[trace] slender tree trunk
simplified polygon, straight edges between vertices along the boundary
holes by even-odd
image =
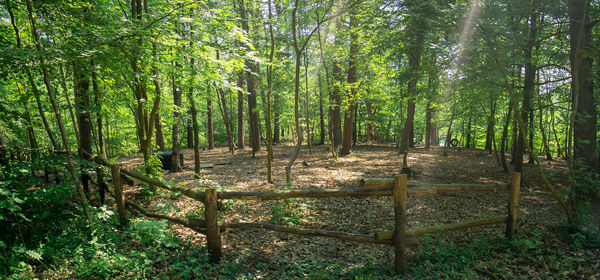
[[[57,143],[51,130],[49,124],[45,115],[45,111],[42,106],[40,94],[39,90],[36,85],[30,70],[28,66],[24,66],[24,68],[30,88],[32,89],[38,110],[46,131],[51,142],[53,150],[57,150],[58,148]],[[19,26],[18,28],[17,24],[16,19],[13,12],[11,7],[11,3],[7,2],[5,6],[9,14],[11,22],[15,35],[17,42],[17,48],[21,49],[22,45]]]
[[[535,74],[537,70],[532,57],[535,42],[537,34],[537,18],[539,17],[534,7],[530,17],[529,36],[528,45],[524,52],[525,66],[523,97],[523,105],[522,111],[525,130],[527,133],[533,125],[531,121],[532,112],[531,103],[534,94],[535,86]],[[525,143],[521,142],[522,145],[528,145],[532,149],[533,140],[530,136],[529,142]],[[529,163],[533,163],[533,159],[529,156]],[[521,153],[525,150],[521,147]],[[525,139],[522,135],[520,139]],[[523,163],[517,163],[518,166]],[[523,159],[517,158],[518,161]],[[521,172],[520,168],[517,172]]]
[[[182,93],[179,81],[178,81],[174,74],[172,77],[173,95],[174,106],[173,117],[175,120],[172,131],[172,148],[171,165],[170,172],[179,172],[183,170],[180,164],[180,155],[179,155],[181,148],[180,134],[181,130],[181,115],[180,110],[182,102]],[[176,68],[179,69],[179,66],[176,62]]]
[[[335,53],[332,68],[332,75],[333,81],[332,90],[330,96],[331,115],[332,131],[334,151],[336,151],[342,142],[341,117],[341,97],[340,97],[343,86],[343,76],[341,66],[341,59]],[[342,47],[342,43],[343,39],[340,34],[336,34],[335,38],[334,43],[335,48],[338,49]],[[336,21],[336,30],[341,30],[343,25],[342,21],[339,17]]]
[[[431,103],[428,99],[427,103],[425,127],[426,125],[425,132],[425,149],[429,149],[431,145],[431,141],[432,127],[431,121],[433,113],[433,109],[431,107]]]
[[[280,130],[280,116],[278,107],[279,105],[279,98],[280,100],[279,94],[275,92],[273,97],[273,127],[273,143],[277,143],[276,144],[280,143],[280,136],[283,132],[284,131]]]
[[[419,31],[416,35],[410,51],[409,66],[411,69],[411,78],[408,83],[408,91],[407,114],[399,150],[401,152],[408,152],[411,137],[413,134],[413,128],[415,109],[415,98],[417,94],[416,88],[419,77],[419,72],[421,56],[421,53],[424,41],[423,32]],[[421,28],[419,25],[414,28]]]
[[[271,0],[269,0],[268,3],[269,34],[270,41],[269,58],[269,63],[267,66],[267,86],[266,105],[265,122],[266,130],[267,154],[267,180],[269,183],[273,183],[272,176],[272,162],[273,158],[272,143],[271,118],[272,113],[271,112],[272,83],[273,75],[273,63],[275,51],[275,42],[273,30],[273,20]]]
[[[506,142],[508,131],[508,127],[510,123],[512,110],[512,102],[509,102],[509,106],[502,132],[500,155],[501,159],[501,164],[504,172],[507,173],[509,172],[506,161],[505,148],[507,141]]]
[[[210,150],[214,149],[214,141],[213,122],[213,114],[212,99],[211,95],[212,95],[209,82],[207,80],[207,125],[208,149]]]
[[[193,132],[193,127],[190,120],[186,122],[186,141],[187,147],[188,149],[193,148],[193,137],[194,139]],[[192,115],[191,114],[191,109],[192,108],[188,109],[188,114]]]
[[[91,62],[92,72],[91,70],[92,78],[92,83],[94,94],[94,101],[96,108],[96,120],[98,136],[98,140],[99,152],[102,157],[106,158],[106,147],[104,137],[104,130],[102,108],[102,94],[100,91],[99,87],[97,74],[94,61],[92,59]]]
[[[230,120],[228,112],[228,108],[224,91],[221,87],[215,85],[216,88],[219,96],[218,100],[220,100],[220,106],[221,112],[224,122],[228,139],[228,145],[229,151],[232,155],[234,152],[234,142],[232,124]],[[217,62],[220,58],[220,55],[218,49],[216,52],[216,56]]]
[[[335,104],[334,99],[334,95],[335,89],[332,90],[332,87],[330,81],[329,69],[328,69],[323,52],[323,44],[321,39],[320,26],[318,26],[317,31],[318,38],[319,44],[319,52],[323,67],[325,70],[326,82],[330,104],[329,111],[328,109],[329,123],[328,127],[329,129],[329,136],[330,148],[333,158],[337,157],[335,141],[334,140],[334,129],[335,125],[334,122],[336,114],[334,112]],[[339,117],[339,114],[336,115]],[[327,36],[324,37],[327,38]]]
[[[60,68],[61,79],[61,83],[65,96],[67,103],[68,108],[71,119],[73,125],[72,126],[74,130],[76,137],[77,142],[79,142],[79,138],[78,123],[76,122],[75,115],[73,111],[73,107],[72,104],[68,90],[66,82],[66,77],[64,69],[64,65],[61,65]]]
[[[297,137],[297,142],[293,152],[287,165],[286,166],[286,181],[288,185],[292,184],[291,174],[291,170],[292,166],[296,159],[299,153],[302,144],[303,138],[303,134],[301,128],[299,116],[299,97],[300,75],[300,68],[302,51],[299,47],[297,36],[297,29],[296,16],[298,5],[299,0],[294,0],[294,7],[292,11],[292,30],[293,42],[295,53],[295,76],[294,99],[294,114],[295,126]]]
[[[471,142],[472,142],[471,136],[472,128],[472,116],[469,116],[468,122],[467,125],[466,140],[465,147],[468,148],[472,148]]]
[[[489,151],[490,155],[492,152],[492,137],[494,125],[495,115],[496,100],[495,96],[491,96],[490,100],[490,104],[489,110],[490,108],[490,114],[487,120],[486,138],[485,147],[484,149]]]
[[[246,72],[246,82],[248,94],[248,117],[250,138],[249,138],[252,149],[252,157],[255,157],[256,152],[260,151],[260,140],[258,116],[256,98],[257,94],[256,90],[257,84],[254,76],[259,74],[259,68],[257,63],[246,58],[245,62],[245,66],[249,71]],[[238,7],[242,29],[243,29],[249,37],[250,34],[250,30],[248,22],[249,18],[246,15],[245,0],[239,0]]]
[[[356,58],[358,50],[358,9],[354,5],[350,12],[350,48],[348,61],[349,61],[347,81],[349,88],[347,94],[347,106],[344,117],[344,124],[343,131],[341,155],[346,155],[351,152],[352,144],[351,146],[353,127],[353,115],[355,110],[357,93],[357,60]]]
[[[320,72],[319,70],[318,77],[319,97],[319,107],[320,127],[320,132],[319,145],[324,145],[325,139],[325,133],[326,135],[325,126],[324,116],[323,105],[323,96],[321,80]]]
[[[243,86],[243,76],[242,71],[238,72],[237,86],[239,89],[237,92],[238,96],[237,126],[238,148],[243,150],[245,143],[245,130],[244,113],[243,108],[244,110],[244,94],[242,90]]]
[[[542,137],[543,153],[545,153],[547,161],[548,160],[552,160],[552,157],[548,143],[548,141],[544,127],[543,122],[543,111],[541,107],[539,110],[539,122],[540,130]]]
[[[161,117],[160,113],[157,113],[155,116],[156,130],[156,146],[157,144],[159,150],[161,151],[165,151],[165,142],[163,134]]]
[[[564,157],[561,150],[560,141],[558,138],[556,131],[555,123],[554,118],[554,108],[552,105],[550,108],[551,114],[550,112],[551,123],[551,127],[554,135],[555,141],[557,145],[557,157]]]
[[[310,122],[309,107],[310,101],[309,97],[308,84],[308,61],[307,54],[308,50],[305,50],[304,53],[305,78],[305,89],[304,112],[306,124],[307,138],[307,146],[309,150],[309,154],[312,154],[311,141],[311,133]]]
[[[200,172],[200,152],[199,145],[200,147],[199,140],[199,128],[197,118],[197,111],[194,100],[193,95],[193,86],[189,88],[188,99],[190,103],[191,109],[190,107],[192,118],[193,135],[194,157],[194,164],[195,166],[194,171],[197,177]],[[195,59],[191,59],[191,64],[193,65]]]
[[[69,142],[63,125],[59,106],[55,98],[54,92],[50,82],[50,77],[46,65],[46,59],[43,52],[41,43],[39,41],[39,37],[36,25],[36,22],[33,15],[31,0],[26,0],[29,22],[30,20],[34,43],[39,56],[39,62],[42,72],[48,95],[53,108],[61,136],[64,148],[66,152],[70,171],[77,188],[78,194],[82,204],[84,214],[87,218],[89,223],[91,224],[92,220],[82,185],[77,174]]]
[[[81,159],[91,160],[92,150],[92,120],[91,122],[89,91],[90,86],[89,77],[90,79],[89,73],[83,68],[89,63],[82,61],[75,61],[73,64],[73,68],[75,91],[75,102],[77,114],[77,123],[79,126],[79,145],[78,154]],[[89,183],[90,175],[82,170],[81,179],[85,193],[89,192]]]

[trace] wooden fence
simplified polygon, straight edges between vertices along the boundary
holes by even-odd
[[[509,184],[432,184],[407,181],[407,176],[403,174],[390,178],[364,178],[361,189],[330,189],[308,190],[265,191],[255,192],[219,192],[215,189],[207,189],[203,191],[192,190],[179,187],[170,186],[158,180],[147,177],[137,172],[121,169],[120,165],[110,165],[105,159],[97,158],[97,162],[111,168],[113,178],[114,190],[119,216],[123,226],[128,222],[127,206],[136,210],[148,217],[163,219],[180,224],[206,235],[207,247],[211,262],[219,262],[221,257],[221,233],[228,229],[261,229],[313,237],[329,238],[364,243],[387,244],[395,246],[395,256],[394,267],[397,274],[404,274],[406,247],[410,244],[410,238],[426,234],[430,234],[492,224],[506,223],[506,236],[512,237],[516,228],[520,181],[520,173],[513,173]],[[248,222],[240,223],[224,223],[218,224],[218,210],[219,200],[227,199],[238,200],[279,200],[289,198],[372,197],[393,196],[394,229],[368,235],[316,229],[306,229],[269,224]],[[408,195],[424,195],[431,196],[439,193],[458,192],[493,192],[509,190],[508,209],[508,215],[451,224],[439,225],[407,230],[406,202]],[[123,185],[120,178],[123,174],[166,190],[179,192],[186,196],[201,202],[205,205],[205,219],[190,219],[186,220],[150,212],[134,202],[126,200],[123,194]]]

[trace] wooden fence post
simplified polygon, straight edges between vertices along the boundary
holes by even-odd
[[[205,213],[206,231],[207,247],[209,254],[210,258],[210,262],[215,263],[219,263],[221,256],[221,240],[217,220],[218,213],[217,204],[218,204],[217,191],[216,189],[205,189]]]
[[[393,200],[394,206],[395,228],[393,240],[395,248],[395,256],[394,267],[396,275],[403,275],[405,271],[405,261],[406,239],[406,226],[407,222],[406,215],[407,187],[407,174],[402,174],[395,177],[393,189]]]
[[[517,172],[513,172],[511,178],[509,190],[508,211],[507,223],[506,230],[506,236],[510,238],[514,235],[516,228],[518,209],[519,195],[520,185],[521,173]]]
[[[120,174],[121,167],[120,163],[111,165],[111,169],[114,186],[114,190],[117,206],[117,208],[120,220],[121,226],[128,226],[129,222],[125,199],[123,192],[123,186]]]

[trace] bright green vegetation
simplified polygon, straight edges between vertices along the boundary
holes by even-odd
[[[129,229],[118,229],[113,210],[102,205],[103,199],[91,192],[99,183],[95,156],[114,163],[121,157],[139,155],[144,158],[137,171],[161,180],[159,151],[173,152],[170,172],[181,172],[178,155],[183,148],[194,149],[195,176],[200,177],[200,150],[225,145],[234,158],[243,149],[252,149],[252,157],[267,158],[266,182],[283,185],[283,178],[272,178],[273,144],[293,143],[295,148],[275,159],[287,161],[285,185],[293,186],[298,153],[309,153],[312,145],[328,145],[332,160],[352,152],[353,145],[376,142],[396,145],[406,159],[414,147],[426,149],[450,145],[493,152],[498,170],[521,172],[527,160],[538,167],[540,178],[556,172],[547,168],[551,160],[565,161],[570,179],[558,188],[555,180],[544,181],[544,187],[561,207],[569,234],[554,230],[526,235],[514,240],[477,240],[466,246],[442,245],[424,249],[412,262],[409,277],[422,278],[422,270],[441,277],[494,277],[507,271],[515,274],[522,259],[531,260],[544,256],[550,262],[539,268],[554,278],[587,276],[578,268],[587,266],[597,247],[597,236],[588,233],[590,205],[600,200],[599,124],[600,84],[600,2],[589,0],[401,0],[220,0],[0,0],[0,258],[0,277],[129,278],[209,278],[217,274],[225,278],[260,276],[266,264],[256,264],[250,269],[237,267],[237,260],[209,266],[201,245],[178,238],[164,221],[133,220]],[[301,264],[286,262],[283,256],[281,267],[290,269],[288,278],[390,278],[389,269],[368,266],[354,267],[311,260]],[[270,208],[272,224],[299,224],[306,218],[301,201],[285,200]],[[144,200],[163,194],[153,187],[142,189]],[[554,243],[565,245],[555,251]]]

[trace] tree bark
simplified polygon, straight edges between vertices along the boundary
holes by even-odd
[[[179,80],[178,82],[174,74],[172,77],[173,95],[174,107],[173,116],[175,120],[172,131],[172,154],[171,159],[172,159],[170,172],[179,172],[183,170],[180,164],[180,157],[179,153],[181,149],[180,133],[181,127],[181,115],[180,110],[182,102],[182,93]],[[176,62],[176,68],[178,68],[178,64]]]
[[[524,52],[525,67],[522,110],[522,114],[526,132],[528,132],[533,125],[531,121],[532,111],[531,102],[534,94],[535,86],[535,75],[537,70],[532,57],[534,45],[537,35],[537,18],[539,17],[534,7],[530,16],[529,35],[528,45]],[[522,145],[529,145],[530,149],[533,149],[533,139],[530,138],[528,143],[521,142]],[[533,163],[533,159],[529,156],[529,163]],[[514,171],[521,173],[522,169]],[[522,135],[520,139],[525,139]],[[521,148],[521,153],[522,155],[523,148]],[[517,163],[518,166],[523,163]],[[517,158],[517,160],[523,160],[518,158]]]
[[[76,137],[77,142],[79,143],[79,136],[78,125],[73,110],[74,106],[72,106],[72,105],[66,82],[66,77],[64,69],[64,65],[61,65],[60,68],[61,79],[61,83],[65,96],[67,103],[68,108],[71,119],[73,125],[72,126],[74,130]]]
[[[411,73],[411,77],[408,83],[408,91],[407,114],[403,132],[400,144],[399,152],[407,152],[410,144],[410,139],[413,134],[413,128],[415,109],[415,98],[417,94],[416,88],[419,77],[419,71],[421,58],[421,54],[424,42],[424,37],[423,30],[416,30],[424,27],[420,23],[421,20],[417,20],[417,22],[413,23],[416,32],[414,40],[411,44],[410,49],[409,65]]]
[[[431,103],[428,99],[426,111],[426,116],[425,127],[426,125],[425,132],[425,148],[429,150],[431,143],[431,134],[432,126],[431,121],[433,114],[433,108],[431,107]],[[467,136],[467,140],[468,138],[470,136]],[[468,140],[467,141],[468,144]]]
[[[343,77],[340,59],[336,53],[333,60],[332,71],[333,84],[330,96],[330,105],[331,119],[330,117],[334,150],[337,150],[342,141],[341,118],[341,97],[340,97],[343,86]],[[335,35],[334,45],[336,49],[341,48],[343,38],[338,34]],[[342,21],[339,17],[336,21],[336,30],[342,30]]]
[[[155,116],[156,132],[156,144],[158,147],[159,151],[165,151],[165,143],[163,134],[161,117],[160,113],[157,113]]]
[[[254,76],[258,75],[259,71],[258,63],[246,58],[245,63],[245,67],[250,71],[246,71],[246,83],[248,94],[248,117],[250,138],[249,139],[249,143],[252,148],[252,157],[255,157],[256,152],[260,151],[260,140],[258,116],[256,97],[257,96],[256,89],[257,84]],[[242,29],[243,29],[249,37],[250,34],[250,30],[248,22],[249,19],[246,14],[245,0],[239,0],[238,7]]]
[[[104,157],[106,157],[106,147],[104,137],[104,130],[102,108],[102,94],[100,91],[99,87],[97,74],[94,61],[92,59],[91,62],[92,72],[91,70],[92,78],[92,83],[94,94],[94,101],[96,108],[96,121],[98,136],[98,140],[99,154]]]
[[[344,116],[344,123],[342,139],[342,148],[340,154],[345,155],[350,154],[352,146],[353,124],[354,113],[356,104],[357,90],[357,60],[356,58],[358,50],[358,8],[354,5],[350,11],[350,47],[348,61],[348,69],[347,82],[349,89],[347,90],[346,99],[347,104]]]
[[[214,140],[213,121],[213,112],[212,99],[211,95],[212,95],[209,82],[207,80],[207,129],[208,145],[208,149],[210,150],[214,149]]]
[[[318,77],[319,97],[319,108],[320,132],[319,145],[324,145],[326,132],[325,127],[324,115],[323,106],[323,95],[322,88],[320,71],[319,70]]]
[[[598,161],[596,147],[597,143],[596,138],[596,111],[594,99],[593,76],[593,66],[594,58],[589,52],[594,48],[592,38],[592,27],[590,24],[590,12],[591,6],[589,0],[570,0],[568,4],[568,11],[570,22],[569,30],[570,34],[571,64],[572,81],[571,86],[573,94],[574,111],[573,152],[574,167],[578,169],[584,166],[596,171],[600,170],[600,165]]]
[[[296,16],[298,5],[299,0],[294,0],[294,7],[292,11],[292,30],[293,42],[295,53],[295,76],[294,99],[294,114],[295,126],[297,137],[297,142],[289,161],[286,167],[286,181],[288,185],[292,185],[291,172],[291,168],[297,157],[301,147],[303,139],[303,134],[301,128],[299,116],[299,93],[300,71],[301,57],[302,51],[299,47],[297,35],[297,23]]]
[[[244,82],[242,71],[238,72],[237,87],[239,88],[237,92],[238,96],[237,105],[238,103],[237,112],[237,130],[238,144],[238,148],[243,150],[245,143],[245,130],[244,113],[243,108],[244,110],[244,94],[242,90]]]
[[[195,167],[194,169],[196,176],[200,173],[200,161],[199,138],[199,130],[197,118],[197,111],[194,100],[193,95],[193,86],[189,88],[188,99],[190,103],[191,109],[190,107],[192,118],[193,135],[194,157],[194,163]],[[191,64],[193,65],[195,59],[191,59]]]
[[[311,141],[311,135],[310,120],[309,107],[310,101],[308,87],[308,61],[307,54],[308,50],[305,50],[304,53],[305,78],[305,88],[304,111],[304,115],[306,124],[307,138],[307,146],[309,149],[309,154],[312,154]]]
[[[267,66],[267,85],[266,106],[265,119],[266,133],[267,151],[267,180],[269,183],[273,183],[272,176],[272,162],[273,158],[272,143],[271,118],[272,113],[271,112],[272,85],[273,77],[273,63],[275,51],[275,42],[273,30],[273,20],[271,0],[269,0],[268,3],[269,34],[270,41],[269,58],[269,63]]]
[[[77,123],[79,127],[79,143],[78,156],[83,159],[90,161],[92,153],[92,124],[90,110],[90,105],[89,90],[90,86],[89,77],[90,79],[89,73],[84,69],[84,65],[89,64],[77,59],[73,64],[73,68],[75,91],[75,101],[77,117]],[[82,170],[81,181],[85,192],[89,192],[89,183],[90,175]]]
[[[45,111],[42,106],[40,97],[40,93],[35,82],[28,66],[24,66],[24,68],[30,88],[32,89],[38,110],[46,131],[51,142],[53,150],[57,150],[58,148],[57,144],[49,124],[45,115]],[[7,3],[5,6],[9,14],[12,26],[15,33],[17,44],[17,48],[21,49],[22,45],[19,26],[18,28],[17,24],[16,19],[13,12],[11,7],[11,3]]]
[[[509,172],[508,167],[506,161],[505,149],[506,144],[506,140],[508,132],[508,127],[510,123],[511,118],[512,106],[512,102],[509,102],[509,106],[502,132],[500,155],[501,159],[501,164],[504,172],[507,173]]]
[[[75,165],[71,151],[69,142],[62,122],[60,109],[56,100],[54,92],[50,82],[50,77],[46,65],[46,58],[42,49],[36,25],[36,21],[33,15],[33,10],[31,0],[26,0],[29,21],[31,22],[32,35],[39,58],[39,64],[42,71],[44,82],[47,89],[47,92],[53,108],[65,150],[67,154],[67,158],[70,172],[75,182],[76,187],[82,206],[84,214],[91,225],[92,221],[92,218],[89,211],[84,191],[76,171]]]

